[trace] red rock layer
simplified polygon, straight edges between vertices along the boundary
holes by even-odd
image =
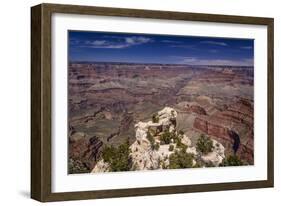
[[[93,137],[89,138],[84,137],[77,140],[70,138],[69,151],[69,158],[80,160],[87,168],[91,169],[93,168],[101,153],[101,148],[103,144],[97,137]]]
[[[245,160],[252,165],[254,160],[253,149],[254,151],[253,144],[253,107],[251,103],[247,100],[240,100],[234,104],[229,106],[226,110],[217,112],[211,116],[201,115],[197,117],[194,122],[193,127],[198,130],[213,137],[222,143],[227,149],[230,154],[234,141],[230,131],[235,131],[239,135],[240,141],[240,145],[236,153],[240,158]]]

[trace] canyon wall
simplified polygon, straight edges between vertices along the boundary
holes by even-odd
[[[253,164],[254,159],[253,148],[254,144],[253,135],[253,106],[249,101],[245,100],[239,100],[239,101],[231,105],[224,111],[219,111],[212,115],[200,115],[196,117],[193,124],[194,128],[206,134],[211,136],[221,142],[224,146],[230,150],[234,150],[234,144],[237,144],[237,148],[233,152],[237,154],[241,159],[247,160],[248,163]],[[240,139],[235,139],[236,137]]]

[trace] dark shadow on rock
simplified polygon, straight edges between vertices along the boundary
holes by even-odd
[[[234,153],[235,155],[238,149],[239,149],[240,143],[240,138],[239,136],[235,131],[231,130],[229,132],[230,137],[234,140],[232,141],[234,141],[232,149],[233,149]]]

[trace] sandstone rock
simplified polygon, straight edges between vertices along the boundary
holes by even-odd
[[[175,130],[175,126],[174,126],[172,121],[174,121],[177,115],[177,113],[174,109],[169,107],[165,107],[165,108],[157,113],[158,115],[159,121],[156,123],[151,122],[153,121],[144,122],[140,122],[135,125],[136,133],[136,138],[137,140],[141,140],[145,139],[147,135],[148,129],[153,128],[164,130],[160,128],[164,128],[167,129],[171,132]]]
[[[131,145],[130,149],[134,152],[131,153],[133,164],[136,170],[160,169],[162,168],[162,165],[168,165],[168,156],[172,153],[169,149],[169,145],[160,145],[159,150],[151,150],[151,143],[147,139],[147,133],[149,129],[156,130],[154,131],[161,130],[161,131],[164,129],[158,129],[165,127],[171,132],[175,131],[175,127],[172,123],[172,120],[174,120],[177,114],[173,108],[166,107],[157,113],[159,119],[158,123],[153,123],[152,121],[144,122],[140,122],[135,125],[136,131],[136,137],[137,141]]]
[[[164,109],[158,112],[159,118],[159,123],[165,125],[165,124],[169,124],[171,120],[176,118],[177,114],[177,113],[173,108],[169,107],[165,107]]]
[[[181,142],[189,147],[191,146],[191,141],[189,137],[184,134],[181,141],[183,141]]]
[[[157,150],[152,150],[150,146],[150,142],[149,144],[143,144],[143,141],[140,145],[135,142],[130,147],[132,151],[131,155],[135,171],[136,170],[143,170],[158,169],[162,169],[163,165],[169,165],[169,156],[173,153],[175,153],[173,151],[169,151],[169,145],[160,145],[159,149]]]
[[[148,129],[148,124],[143,122],[140,122],[135,125],[136,133],[136,139],[140,141],[146,138]]]
[[[198,155],[198,153],[196,149],[196,147],[188,147],[186,150],[186,152],[194,155],[194,156]]]
[[[99,160],[101,161],[98,161],[94,168],[93,168],[91,172],[94,173],[104,172],[108,172],[109,170],[109,164],[103,161],[103,160]]]

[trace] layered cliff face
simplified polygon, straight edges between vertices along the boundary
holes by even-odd
[[[242,159],[246,160],[249,164],[253,164],[254,159],[253,136],[253,106],[251,102],[245,99],[241,99],[236,102],[232,104],[224,110],[216,112],[211,115],[201,115],[195,118],[194,124],[194,128],[204,133],[209,135],[223,143],[223,144],[227,149],[229,153],[233,152],[239,156]]]
[[[73,173],[88,172],[92,169],[100,157],[101,151],[103,144],[97,137],[88,137],[85,133],[72,131],[72,133],[69,139],[69,156],[70,160],[69,169],[69,173]]]
[[[219,166],[225,157],[224,152],[224,146],[215,140],[212,140],[213,150],[205,154],[200,153],[192,143],[190,138],[182,132],[176,130],[177,118],[178,113],[174,108],[166,107],[157,113],[154,117],[154,121],[140,122],[135,125],[136,136],[136,140],[130,147],[130,155],[132,166],[132,170],[140,170],[163,169],[171,168],[170,165],[170,158],[172,154],[182,151],[192,157],[192,162],[190,167],[197,167],[200,161],[200,167],[211,166]],[[98,172],[106,172],[110,171],[109,165],[102,158],[95,166],[92,171],[93,173]],[[162,138],[167,134],[170,134],[168,141]]]

